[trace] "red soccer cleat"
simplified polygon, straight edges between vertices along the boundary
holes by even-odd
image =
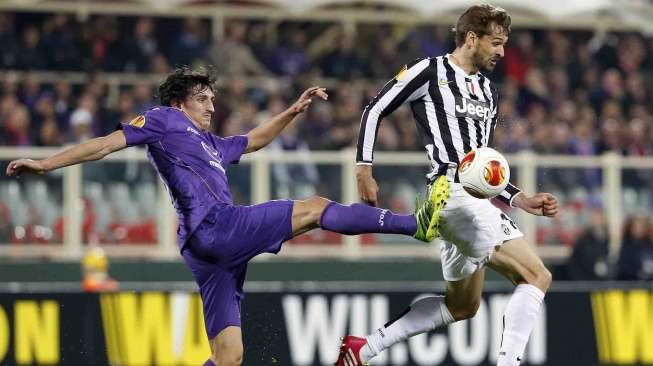
[[[362,347],[367,344],[366,338],[362,338],[353,336],[346,336],[342,341],[339,356],[334,366],[364,366],[369,365],[362,362],[359,354]]]

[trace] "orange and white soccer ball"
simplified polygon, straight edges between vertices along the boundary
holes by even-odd
[[[470,151],[459,164],[458,169],[459,180],[464,189],[471,195],[477,198],[484,199],[495,197],[505,189],[510,179],[510,169],[507,161],[503,155],[494,149],[487,147],[482,147]]]

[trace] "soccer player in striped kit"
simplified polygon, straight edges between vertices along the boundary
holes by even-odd
[[[512,220],[488,200],[477,199],[469,195],[458,182],[457,167],[461,159],[473,148],[492,145],[493,133],[498,121],[498,92],[483,72],[491,72],[502,57],[510,31],[510,17],[504,9],[485,4],[470,7],[460,17],[455,27],[456,48],[452,53],[436,57],[419,59],[407,65],[387,83],[366,108],[362,115],[357,154],[357,179],[361,199],[374,207],[377,203],[378,186],[372,175],[373,150],[378,126],[382,119],[404,103],[409,104],[432,167],[428,176],[431,191],[449,198],[440,213],[441,256],[443,275],[447,283],[445,296],[434,296],[421,299],[412,304],[400,315],[364,338],[348,336],[343,339],[336,366],[363,365],[380,352],[409,337],[474,316],[480,304],[486,266],[498,271],[517,286],[504,313],[504,327],[498,362],[498,366],[518,366],[541,304],[551,282],[551,275]],[[508,205],[522,209],[531,214],[551,217],[557,214],[557,199],[552,195],[544,192],[529,197],[510,183],[498,198]]]

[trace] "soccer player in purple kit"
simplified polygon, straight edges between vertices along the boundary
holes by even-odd
[[[419,205],[414,215],[399,215],[383,209],[360,204],[345,206],[321,197],[312,197],[303,201],[275,200],[251,206],[233,205],[225,169],[228,164],[238,163],[241,155],[259,150],[269,143],[299,114],[307,110],[314,97],[328,99],[325,88],[310,87],[286,110],[241,136],[219,137],[209,132],[211,119],[214,112],[214,80],[210,74],[182,68],[169,75],[159,88],[160,106],[151,109],[128,123],[121,123],[113,133],[81,143],[43,160],[19,159],[9,163],[5,173],[10,176],[28,172],[41,174],[66,166],[99,159],[128,146],[145,145],[148,159],[166,186],[179,218],[178,239],[181,254],[199,286],[203,304],[206,330],[212,353],[205,365],[241,365],[243,354],[240,311],[247,262],[260,253],[278,253],[283,242],[317,227],[349,235],[368,233],[391,233],[409,235],[423,241],[431,241],[437,234],[439,213],[446,199],[433,190],[425,202]]]

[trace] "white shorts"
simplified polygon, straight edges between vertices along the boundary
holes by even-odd
[[[524,236],[510,218],[488,200],[474,198],[466,192],[460,183],[450,183],[450,196],[445,206],[440,212],[441,257],[444,280],[451,281],[458,281],[468,277],[487,263],[496,246],[500,245],[505,241]]]

